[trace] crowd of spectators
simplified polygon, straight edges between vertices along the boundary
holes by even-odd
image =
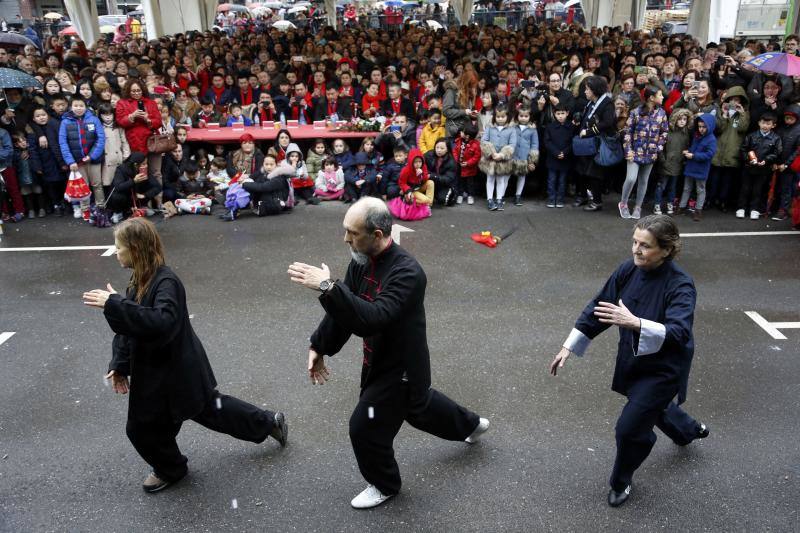
[[[148,41],[132,35],[87,46],[76,38],[42,38],[42,48],[0,49],[0,66],[19,69],[39,79],[42,89],[7,89],[0,105],[0,165],[3,169],[2,217],[5,222],[65,213],[93,221],[94,206],[106,209],[115,222],[132,215],[191,213],[210,214],[215,204],[223,205],[225,221],[249,211],[259,216],[290,212],[297,202],[352,201],[366,194],[424,207],[475,203],[485,179],[486,208],[504,211],[507,185],[516,206],[539,194],[555,210],[569,204],[590,212],[604,208],[603,195],[621,193],[617,207],[622,218],[639,218],[644,211],[689,214],[699,222],[705,209],[716,208],[740,218],[786,220],[798,187],[800,131],[800,78],[756,70],[747,60],[770,49],[797,54],[798,36],[788,36],[783,43],[763,43],[753,40],[703,44],[688,35],[672,36],[623,28],[595,28],[538,22],[531,16],[515,31],[476,25],[437,30],[406,24],[386,31],[352,23],[342,30],[298,28],[283,32],[251,20],[225,32],[191,32]],[[259,143],[246,132],[235,146],[186,142],[188,128],[314,121],[338,122],[356,119],[380,120],[381,130],[357,143],[343,139],[293,140],[291,128],[280,129],[275,142]],[[172,149],[163,153],[149,150],[153,135],[173,136]],[[77,175],[86,180],[85,196],[72,185]]]

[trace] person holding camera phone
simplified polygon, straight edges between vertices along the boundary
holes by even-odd
[[[570,91],[562,87],[562,77],[560,73],[554,72],[549,75],[547,83],[536,83],[539,80],[524,80],[521,85],[524,93],[532,94],[532,101],[533,121],[542,128],[555,120],[555,110],[556,106],[563,105],[567,107],[570,116],[574,110],[575,100]],[[532,88],[529,81],[533,81],[536,85]]]

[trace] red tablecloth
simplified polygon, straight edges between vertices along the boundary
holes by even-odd
[[[279,129],[273,128],[262,128],[258,126],[252,126],[243,128],[221,127],[214,130],[206,128],[193,128],[188,131],[187,141],[218,143],[236,143],[244,133],[249,133],[258,141],[275,140]],[[330,139],[339,138],[347,139],[368,137],[378,135],[378,132],[348,132],[317,128],[312,125],[301,125],[301,126],[285,128],[290,132],[293,140],[306,140],[318,138]]]

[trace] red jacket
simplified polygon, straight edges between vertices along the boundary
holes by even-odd
[[[401,171],[398,180],[398,184],[403,194],[420,186],[428,180],[428,170],[425,164],[422,152],[417,148],[411,148],[406,165]],[[423,163],[422,168],[422,174],[417,175],[413,164],[416,158],[421,159]]]
[[[125,130],[127,140],[132,152],[141,152],[147,154],[147,139],[153,132],[153,130],[158,130],[162,125],[161,117],[156,103],[148,98],[143,97],[144,106],[151,123],[149,127],[143,119],[137,119],[132,124],[129,119],[129,115],[138,109],[138,101],[129,98],[119,100],[116,107],[116,118],[117,124]]]
[[[478,164],[481,158],[481,152],[480,143],[474,139],[466,141],[466,146],[462,156],[461,151],[462,145],[465,141],[459,137],[455,140],[452,153],[460,172],[460,177],[469,177],[476,176],[478,171]],[[466,162],[466,166],[461,166],[461,162]]]

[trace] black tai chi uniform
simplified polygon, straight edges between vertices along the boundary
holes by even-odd
[[[165,265],[158,269],[141,303],[135,302],[135,288],[129,288],[126,296],[111,294],[104,308],[104,314],[115,335],[113,342],[113,356],[108,369],[130,378],[128,418],[126,430],[131,443],[146,462],[151,465],[156,476],[165,481],[176,481],[187,473],[187,458],[182,455],[175,440],[183,421],[190,419],[212,430],[228,434],[239,439],[260,443],[270,435],[274,424],[274,414],[233,397],[221,394],[215,389],[217,384],[205,352],[190,323],[184,287],[174,272]]]
[[[363,338],[363,360],[360,397],[349,423],[351,441],[361,473],[367,481],[385,495],[393,495],[400,491],[401,479],[392,444],[404,420],[416,428],[447,440],[463,441],[478,427],[479,417],[431,387],[430,358],[427,344],[424,302],[426,276],[420,265],[410,254],[392,242],[384,251],[364,265],[351,261],[344,282],[338,281],[319,298],[327,314],[311,338],[311,346],[318,354],[335,355],[353,334]]]

